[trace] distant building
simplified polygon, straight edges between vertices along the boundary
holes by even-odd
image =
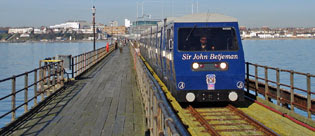
[[[267,33],[259,33],[256,35],[260,38],[274,38],[274,35]]]
[[[34,34],[46,34],[47,32],[47,27],[42,27],[40,28],[35,28],[34,30]]]
[[[33,28],[29,27],[25,28],[10,28],[8,31],[9,34],[18,34],[31,33],[33,30]]]
[[[5,27],[6,28],[0,27],[0,34],[3,34],[8,33],[9,28]]]
[[[116,27],[112,26],[114,27],[110,26],[105,26],[104,28],[104,32],[110,35],[121,35],[126,34],[126,27],[124,26],[118,26]]]
[[[52,29],[58,28],[56,29],[71,29],[69,28],[75,29],[79,29],[80,27],[80,22],[65,22],[67,23],[58,24],[48,27]]]
[[[296,35],[296,37],[301,38],[309,38],[313,37],[312,34],[308,33],[300,33]]]
[[[244,26],[241,26],[239,27],[240,31],[246,31],[248,29]]]
[[[80,29],[86,29],[91,28],[91,26],[92,24],[86,21],[79,21],[78,20]]]
[[[145,30],[150,27],[159,24],[157,23],[162,21],[161,20],[157,20],[151,19],[149,20],[140,20],[132,22],[132,26],[130,28],[130,33],[136,34],[140,34],[141,32],[141,31]]]
[[[125,20],[125,27],[127,27],[127,28],[131,26],[131,24],[130,20],[126,19]]]
[[[118,27],[119,23],[118,25],[118,21],[111,21],[110,24],[110,26],[114,27]]]
[[[88,28],[86,29],[79,29],[78,28],[77,33],[86,34],[93,34],[93,28]]]

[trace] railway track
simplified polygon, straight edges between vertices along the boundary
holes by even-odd
[[[266,127],[260,123],[248,116],[246,114],[239,110],[235,107],[231,105],[229,105],[225,107],[205,108],[194,108],[191,106],[185,109],[186,113],[190,114],[194,117],[193,121],[199,123],[198,127],[202,127],[205,129],[202,131],[206,136],[207,132],[208,134],[217,136],[222,135],[242,135],[261,136],[265,135],[272,136],[276,136],[277,134]]]

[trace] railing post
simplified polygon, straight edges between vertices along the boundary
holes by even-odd
[[[43,65],[45,66],[43,69],[43,77],[45,83],[47,79],[46,77],[47,69],[47,65]]]
[[[83,71],[83,55],[81,53],[80,58],[80,75]]]
[[[291,69],[290,74],[290,99],[291,111],[294,111],[294,73]]]
[[[50,89],[51,85],[50,81],[51,77],[51,70],[50,65],[46,65],[48,66],[48,73],[47,86],[48,89],[46,95],[49,96],[50,96],[50,91],[51,87]]]
[[[55,92],[56,90],[56,64],[58,65],[58,63],[57,63],[53,63],[52,68],[52,73],[53,71],[52,75],[53,73],[52,78],[52,92]]]
[[[246,62],[246,67],[247,75],[246,73],[247,77],[247,92],[249,95],[249,62]]]
[[[10,120],[14,121],[16,117],[16,109],[15,111],[16,106],[15,102],[16,96],[15,92],[16,94],[16,79],[15,74],[12,78],[12,102],[11,100],[12,108],[11,106],[12,112],[12,119]]]
[[[93,62],[94,60],[93,66],[96,62],[96,51],[93,51],[93,55],[94,53],[93,58]]]
[[[84,54],[84,71],[86,71],[86,63],[87,65],[86,56],[87,56],[85,52]]]
[[[60,73],[61,71],[61,87],[65,86],[64,85],[64,71],[65,73],[64,69],[63,64],[64,66],[64,61],[61,61],[60,71],[61,69]]]
[[[45,78],[44,75],[44,68],[40,68],[40,86],[41,100],[42,102],[44,99],[44,91],[45,93],[44,82],[45,81],[44,78]]]
[[[259,66],[255,65],[255,94],[256,98],[258,95],[258,88],[259,90],[258,81],[258,67]]]
[[[280,91],[280,70],[278,67],[276,70],[276,75],[277,89],[277,105],[280,105],[281,101],[280,103],[281,96]]]
[[[37,86],[38,88],[37,83],[38,85],[37,81],[38,83],[37,78],[37,68],[34,72],[34,106],[38,105],[37,104]]]
[[[56,70],[57,84],[56,82],[57,86],[58,88],[58,85],[61,85],[61,64],[62,66],[61,61],[59,61],[56,66],[57,66]]]
[[[87,69],[91,68],[90,67],[90,62],[89,64],[90,60],[89,58],[91,57],[89,57],[90,55],[88,52],[86,55],[86,59],[87,63],[86,61]]]
[[[265,65],[264,69],[265,67],[265,99],[268,100],[269,100],[268,94],[269,92],[268,77],[268,69]]]
[[[78,55],[77,60],[77,71],[76,75],[77,77],[80,73],[80,68],[81,64],[80,59],[81,61],[81,55]]]
[[[307,73],[307,108],[308,118],[311,118],[312,113],[311,112],[311,80],[310,73]]]
[[[25,77],[24,80],[24,88],[25,86],[24,95],[24,104],[25,102],[24,108],[24,112],[25,114],[28,110],[28,101],[27,103],[28,99],[28,73],[27,73],[23,76]]]
[[[71,57],[72,60],[71,61],[72,65],[71,63],[72,74],[72,78],[74,78],[74,57]],[[62,70],[63,72],[63,69]]]
[[[75,66],[76,64],[75,68],[76,66],[75,74],[75,78],[78,74],[78,68],[79,70],[78,61],[78,56],[76,56],[76,61]]]

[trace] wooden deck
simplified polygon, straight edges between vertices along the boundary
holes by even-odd
[[[83,75],[79,79],[75,81],[64,90],[60,92],[38,112],[30,118],[25,120],[19,127],[15,129],[13,135],[80,135],[84,136],[91,135],[95,136],[100,135],[104,135],[108,136],[113,135],[145,135],[144,112],[139,92],[137,90],[132,60],[128,47],[124,47],[123,53],[116,51],[103,60],[88,72]]]

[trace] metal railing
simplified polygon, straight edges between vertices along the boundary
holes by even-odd
[[[65,82],[69,81],[64,78],[65,71],[63,67],[63,61],[41,60],[39,64],[39,68],[17,75],[12,76],[12,77],[0,80],[0,85],[6,86],[8,88],[8,84],[11,84],[11,88],[7,90],[11,90],[11,93],[0,98],[0,102],[7,102],[11,97],[11,109],[7,112],[1,115],[0,114],[0,119],[3,119],[11,114],[11,122],[17,119],[16,111],[24,106],[24,114],[28,112],[31,108],[29,103],[32,102],[32,107],[36,106],[46,98],[58,90],[63,87]],[[86,71],[95,64],[96,64],[114,50],[114,47],[110,47],[108,51],[107,51],[105,47],[96,50],[80,54],[71,58],[72,60],[71,64],[72,70],[72,77],[74,78],[79,76]],[[17,81],[18,80],[20,81],[22,79],[24,84],[21,89],[17,89]],[[16,98],[20,93],[24,98],[24,102],[18,105],[16,104],[21,102]],[[29,91],[32,90],[34,95],[32,98],[29,98]],[[43,66],[41,66],[43,62],[47,63]],[[29,75],[30,75],[35,79],[30,79]],[[40,101],[38,98],[40,95]]]
[[[107,53],[106,47],[104,47],[97,49],[97,50],[84,53],[81,54],[76,56],[73,56],[72,59],[71,70],[72,68],[72,78],[74,78],[80,75],[87,70],[92,66],[101,60],[105,57],[111,52],[115,49],[114,48],[113,46],[110,46],[109,50]]]
[[[63,79],[64,74],[63,65],[63,61],[57,61],[59,62],[54,62],[49,64],[21,74],[12,76],[12,77],[1,80],[0,79],[0,83],[11,81],[11,93],[7,95],[0,98],[0,102],[11,98],[11,110],[1,115],[0,114],[0,119],[1,119],[11,114],[11,121],[14,121],[16,118],[16,111],[24,106],[24,113],[28,112],[30,108],[29,105],[30,102],[33,101],[33,106],[36,106],[37,104],[45,99],[45,93],[47,97],[48,96],[53,92],[64,86],[64,77]],[[24,103],[17,105],[17,95],[24,92]],[[17,90],[17,83],[16,81],[21,78],[24,79],[24,86],[20,89]],[[34,92],[34,96],[31,98],[28,97],[29,94],[29,90],[31,90],[31,87]],[[33,74],[34,79],[30,79],[28,75]],[[38,100],[38,96],[42,96],[40,100]],[[28,83],[32,80],[34,81],[30,84]]]
[[[182,125],[174,120],[174,118],[178,118],[177,117],[170,106],[166,99],[163,92],[159,86],[159,84],[155,81],[153,77],[150,73],[146,68],[142,61],[140,60],[133,47],[131,47],[131,53],[133,57],[135,67],[137,76],[138,87],[142,97],[143,104],[144,104],[147,128],[150,130],[150,135],[156,136],[159,135],[186,135],[188,134],[186,130]]]
[[[246,71],[247,87],[247,91],[251,90],[255,91],[255,95],[262,94],[265,99],[271,101],[269,100],[274,99],[277,101],[277,105],[283,106],[293,111],[295,107],[307,112],[309,119],[315,111],[315,100],[311,98],[313,93],[314,95],[315,93],[311,91],[311,79],[315,77],[315,75],[293,71],[294,70],[287,70],[255,64],[246,62]],[[303,76],[306,80],[306,89],[298,88],[300,87],[295,86],[295,76]],[[289,81],[289,85],[282,82],[280,82],[280,77],[285,74],[289,74],[290,79]],[[267,74],[271,72],[275,72],[275,77],[274,77],[276,81],[270,79],[269,74]],[[259,69],[264,71],[263,74],[264,78],[259,76]],[[254,74],[250,74],[250,69],[254,66]],[[300,94],[302,93],[297,93],[297,91],[305,93],[306,95]]]

